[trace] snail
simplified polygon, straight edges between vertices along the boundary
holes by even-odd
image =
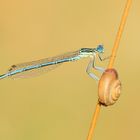
[[[118,74],[116,70],[114,69],[107,69],[102,75],[98,85],[98,91],[99,101],[102,105],[106,106],[113,105],[118,99],[120,95],[121,87],[121,83],[119,79],[118,78]]]

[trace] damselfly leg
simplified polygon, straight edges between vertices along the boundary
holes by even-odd
[[[98,81],[99,79],[95,74],[90,71],[93,69],[94,69],[102,73],[106,70],[105,69],[101,67],[96,66],[95,63],[96,55],[94,52],[93,54],[90,58],[90,61],[87,67],[86,71],[89,76],[94,79]],[[110,55],[109,57],[101,58],[100,54],[99,56],[98,54],[99,59],[102,61],[106,60],[110,58]]]

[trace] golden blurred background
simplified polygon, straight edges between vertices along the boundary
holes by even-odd
[[[0,7],[0,74],[5,73],[9,67],[13,64],[40,59],[61,54],[68,52],[77,50],[83,47],[95,47],[100,43],[104,44],[105,48],[104,56],[109,56],[111,52],[126,0],[78,0],[39,0],[6,0],[1,2]],[[85,71],[90,58],[86,58],[76,62],[66,63],[54,70],[46,74],[33,78],[12,80],[8,78],[0,81],[0,139],[3,140],[86,140],[91,120],[97,101],[97,83],[87,75]],[[140,140],[140,101],[140,97],[139,93],[140,89],[139,82],[140,84],[140,49],[139,45],[140,23],[140,0],[134,0],[130,12],[121,41],[116,60],[115,65],[119,73],[123,85],[121,98],[114,106],[108,107],[102,107],[100,115],[98,120],[94,139],[99,140]],[[97,64],[103,67],[107,67],[108,61],[104,62],[98,62]]]

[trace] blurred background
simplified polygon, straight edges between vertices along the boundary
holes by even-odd
[[[1,2],[0,7],[0,74],[5,73],[11,65],[23,62],[35,60],[61,54],[68,52],[77,50],[83,47],[95,47],[100,43],[104,44],[105,48],[104,56],[109,56],[111,52],[122,14],[125,6],[126,0],[86,0],[40,0],[6,0]],[[87,75],[85,71],[90,58],[86,58],[76,62],[66,63],[46,74],[34,78],[13,80],[9,78],[0,81],[0,139],[3,140],[86,140],[91,120],[97,101],[97,83]],[[140,109],[139,94],[140,88],[139,84],[140,76],[140,53],[139,40],[140,27],[140,0],[134,0],[133,2],[121,41],[114,67],[118,70],[120,78],[122,82],[122,94],[119,100],[114,106],[108,107],[102,107],[95,131],[95,140],[125,140],[140,140]],[[103,62],[97,62],[97,66],[107,67],[108,61]]]

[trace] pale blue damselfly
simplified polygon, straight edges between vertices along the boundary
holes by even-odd
[[[90,57],[90,61],[87,67],[86,71],[90,77],[96,79],[94,80],[99,80],[99,79],[94,73],[90,72],[92,68],[93,68],[101,72],[105,71],[104,70],[103,68],[95,66],[95,60],[96,56],[98,56],[100,60],[104,60],[107,58],[103,59],[101,58],[100,53],[101,55],[104,51],[104,49],[103,45],[99,45],[95,48],[81,48],[81,49],[77,51],[71,52],[61,55],[53,57],[43,59],[29,62],[22,63],[14,65],[12,65],[8,71],[4,74],[0,75],[0,79],[4,79],[5,78],[10,77],[14,79],[19,78],[25,78],[32,77],[51,70],[63,63],[73,61],[75,61],[85,57]]]

